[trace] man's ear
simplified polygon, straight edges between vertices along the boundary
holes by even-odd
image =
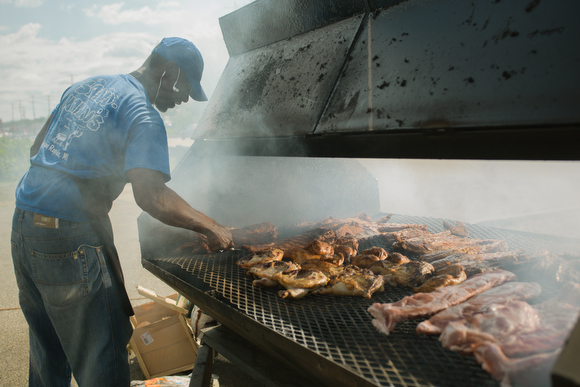
[[[165,69],[166,75],[165,75],[171,82],[175,82],[177,80],[178,72],[178,66],[176,62],[174,61],[168,61],[166,64]]]

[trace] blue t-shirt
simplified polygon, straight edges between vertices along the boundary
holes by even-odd
[[[16,192],[16,204],[18,208],[67,220],[82,222],[87,220],[82,197],[73,178],[90,179],[104,177],[113,177],[121,188],[128,182],[126,171],[133,168],[146,168],[162,172],[167,182],[170,177],[167,136],[163,122],[159,114],[149,101],[145,90],[141,83],[128,74],[92,77],[71,86],[64,93],[58,105],[53,112],[51,121],[38,154],[31,158],[31,166],[18,185]]]

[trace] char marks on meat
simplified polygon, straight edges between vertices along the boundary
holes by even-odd
[[[262,263],[277,261],[283,260],[284,252],[280,249],[270,247],[252,253],[237,261],[237,265],[244,269],[248,270],[253,266]]]
[[[481,240],[480,244],[475,245],[459,246],[450,249],[438,251],[421,255],[418,259],[423,261],[432,262],[442,259],[455,254],[475,254],[492,253],[508,251],[508,243],[504,240]]]
[[[334,272],[331,276],[329,283],[325,286],[313,291],[313,294],[344,296],[356,296],[370,299],[375,292],[384,290],[384,280],[382,276],[373,274],[372,272],[350,265],[338,272]]]
[[[506,282],[518,280],[512,272],[501,270],[496,272],[480,274],[473,277],[456,286],[440,288],[430,293],[418,293],[404,298],[394,303],[374,303],[367,309],[374,318],[372,322],[377,330],[387,335],[394,329],[397,323],[406,319],[410,319],[429,316],[451,306],[458,304],[486,290]]]
[[[278,293],[281,298],[287,298],[298,299],[304,297],[309,292],[325,285],[329,281],[328,277],[318,270],[304,269],[293,271],[286,273],[278,273],[273,276],[273,279],[287,289],[279,291]]]
[[[336,241],[336,234],[331,229],[325,228],[315,228],[298,235],[263,245],[243,245],[242,248],[250,252],[260,251],[266,248],[273,247],[284,250],[293,249],[304,249],[315,240],[318,240],[332,244]]]
[[[431,292],[437,289],[442,287],[456,285],[466,280],[467,276],[463,267],[459,265],[450,265],[448,266],[436,271],[433,276],[428,279],[419,286],[412,289],[416,292]]]
[[[464,267],[468,277],[485,271],[490,271],[528,261],[529,259],[523,250],[512,251],[480,254],[454,254],[442,259],[436,260],[431,262],[435,270],[439,270],[449,265],[460,265]]]
[[[416,261],[412,261],[410,262],[396,265],[391,268],[385,273],[383,275],[385,279],[385,283],[391,286],[396,286],[415,287],[426,281],[434,273],[434,269],[432,265],[426,262]]]
[[[278,282],[273,279],[274,275],[280,273],[288,273],[288,272],[300,270],[300,266],[288,261],[270,261],[268,262],[260,263],[253,266],[248,270],[248,274],[253,275],[255,279],[253,282],[253,286],[271,287],[278,286]]]
[[[276,226],[270,222],[265,222],[241,228],[235,228],[231,229],[233,240],[235,246],[250,245],[263,244],[272,242],[276,240],[278,236],[278,231]]]

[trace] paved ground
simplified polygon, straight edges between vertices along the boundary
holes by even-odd
[[[0,201],[0,271],[0,282],[3,288],[0,292],[0,358],[4,360],[3,370],[0,374],[0,386],[21,387],[27,386],[28,374],[28,328],[18,304],[16,281],[14,275],[9,244],[12,218],[14,207],[12,199]],[[137,284],[152,290],[161,295],[168,295],[174,293],[172,289],[142,267],[140,261],[140,253],[136,220],[141,211],[135,203],[129,186],[115,203],[110,214],[115,234],[116,245],[120,256],[124,272],[127,289],[134,306],[147,301],[135,291]],[[244,372],[219,355],[212,371],[220,377],[220,386],[225,387],[257,386],[258,384]],[[143,380],[144,377],[134,356],[131,356],[132,380]]]

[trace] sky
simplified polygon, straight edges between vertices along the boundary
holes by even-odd
[[[172,0],[163,2],[147,0],[104,1],[16,0],[0,0],[0,118],[5,122],[16,120],[46,117],[56,105],[63,91],[72,83],[93,75],[128,73],[140,67],[153,48],[163,37],[176,36],[188,39],[198,47],[204,58],[205,68],[201,83],[209,98],[229,58],[219,25],[219,18],[248,4],[252,0]]]

